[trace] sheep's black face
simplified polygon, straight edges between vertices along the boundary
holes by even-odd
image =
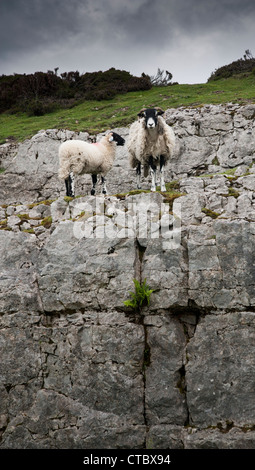
[[[157,109],[153,108],[150,108],[142,110],[138,113],[139,118],[140,117],[144,117],[144,122],[145,128],[149,129],[153,129],[157,126],[158,122],[158,115],[161,115],[165,112],[161,109],[159,108]]]
[[[113,140],[114,141],[116,142],[118,146],[124,146],[125,142],[125,141],[121,136],[114,132],[110,133],[112,134]]]

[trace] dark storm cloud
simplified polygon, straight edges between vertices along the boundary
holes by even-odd
[[[172,38],[177,31],[185,35],[190,33],[197,34],[212,30],[218,30],[225,27],[231,28],[233,27],[238,28],[242,19],[246,17],[255,16],[255,2],[252,0],[181,0],[147,0],[140,5],[135,11],[131,12],[126,11],[122,19],[120,15],[115,15],[115,24],[121,24],[127,35],[130,33],[130,40],[133,42],[137,41],[145,45],[153,43],[159,44]]]
[[[0,5],[0,42],[3,46],[2,55],[22,49],[32,49],[40,44],[44,45],[52,41],[65,43],[71,37],[82,35],[86,40],[93,39],[98,31],[103,38],[114,39],[119,32],[119,39],[127,41],[127,45],[135,42],[146,47],[152,44],[158,44],[171,38],[176,30],[181,31],[185,34],[192,32],[196,34],[200,31],[222,27],[225,24],[238,26],[240,19],[246,16],[255,15],[255,2],[251,0],[149,0],[142,1],[132,0],[70,0],[1,0]],[[101,19],[101,25],[97,23]]]
[[[1,0],[0,5],[0,43],[2,46],[1,57],[5,56],[13,52],[17,52],[25,49],[28,50],[41,45],[42,47],[50,42],[58,42],[63,40],[63,47],[65,42],[69,39],[70,35],[78,34],[82,27],[80,13],[86,5],[86,0],[74,0],[70,1],[60,0]]]
[[[252,50],[254,35],[252,22],[255,18],[255,0],[45,0],[0,0],[0,74],[7,70],[12,72],[22,68],[24,73],[31,70],[36,61],[41,70],[48,70],[50,62],[68,71],[77,66],[97,70],[101,67],[122,66],[129,70],[134,65],[144,72],[150,60],[155,70],[159,64],[158,59],[164,64],[171,57],[180,64],[188,50],[195,56],[205,57],[207,46],[220,57],[228,41],[228,54],[238,58],[239,51],[235,52],[242,41],[247,41],[244,47]],[[126,55],[126,62],[122,59]]]

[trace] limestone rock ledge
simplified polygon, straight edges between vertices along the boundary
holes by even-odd
[[[254,108],[230,106],[177,111],[166,114],[179,138],[179,154],[168,174],[178,180],[179,196],[170,205],[168,198],[160,193],[120,194],[135,187],[134,175],[128,168],[124,149],[117,157],[109,188],[114,196],[89,196],[89,183],[79,182],[78,189],[83,197],[67,200],[56,176],[56,150],[60,141],[70,137],[67,131],[43,131],[29,141],[3,152],[1,167],[7,167],[0,180],[0,448],[155,448],[255,448],[255,392],[254,385],[255,351],[255,187],[253,159]],[[133,278],[146,281],[153,291],[149,306],[136,313],[122,304],[134,289]],[[27,156],[29,163],[25,172],[24,160]],[[187,148],[194,155],[187,159]]]
[[[68,201],[62,198],[36,205],[8,206],[2,209],[5,223],[0,231],[0,339],[1,361],[0,406],[1,448],[226,448],[255,446],[255,398],[254,383],[255,351],[255,221],[249,185],[249,176],[243,177],[239,186],[239,196],[230,205],[228,194],[222,195],[230,183],[224,175],[212,178],[193,178],[180,180],[183,195],[175,200],[171,212],[162,210],[168,206],[161,194],[144,193],[122,199],[112,196],[89,196]],[[123,305],[133,288],[133,278],[146,281],[153,291],[150,304],[137,314]],[[211,186],[219,188],[219,178],[222,188],[216,198]],[[40,225],[46,218],[51,221],[47,226]],[[217,204],[217,215],[209,207]],[[146,234],[144,213],[147,218]]]

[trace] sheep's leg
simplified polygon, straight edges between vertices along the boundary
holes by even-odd
[[[95,193],[97,180],[97,176],[96,174],[92,174],[92,182],[93,186],[91,190],[91,195],[94,195]]]
[[[69,175],[67,179],[65,179],[66,192],[66,196],[69,196],[70,191],[69,184]]]
[[[136,169],[137,177],[137,188],[140,189],[141,189],[141,163],[139,162]]]
[[[151,185],[151,191],[154,192],[156,191],[156,167],[154,166],[150,166],[151,178],[152,178]]]
[[[101,176],[102,189],[102,193],[105,194],[107,194],[106,185],[106,180],[104,176]]]
[[[165,160],[164,156],[161,155],[160,158],[160,184],[161,190],[162,192],[166,191],[165,181],[164,180],[164,174]]]
[[[156,190],[156,167],[153,162],[153,158],[151,156],[149,160],[149,161],[151,177],[152,178],[151,185],[151,191],[155,192]]]
[[[71,172],[68,177],[69,178],[65,179],[66,191],[66,195],[69,197],[74,197],[74,177],[72,172]]]
[[[70,184],[71,192],[70,196],[73,197],[75,196],[74,187],[74,176],[72,171],[69,176],[70,180]]]

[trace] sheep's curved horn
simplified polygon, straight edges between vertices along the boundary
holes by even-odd
[[[155,107],[156,110],[158,115],[160,115],[164,114],[165,111],[163,110],[161,110],[163,109],[159,107]]]

